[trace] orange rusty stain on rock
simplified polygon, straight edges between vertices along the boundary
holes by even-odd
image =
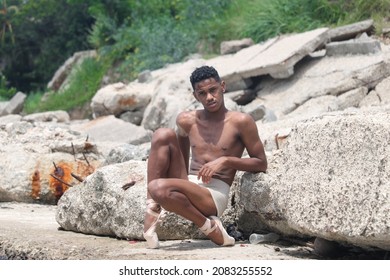
[[[40,174],[39,170],[35,170],[35,171],[32,176],[32,188],[31,197],[34,199],[39,199],[40,197],[41,185],[40,178]]]
[[[119,101],[119,105],[122,106],[132,106],[138,103],[134,100],[134,98],[132,97],[126,97],[128,98],[123,98],[120,100]]]
[[[74,185],[80,183],[77,179],[76,181],[72,175],[72,172],[76,176],[84,179],[95,171],[95,167],[92,165],[90,165],[83,161],[78,161],[76,162],[61,162],[55,164],[56,168],[55,167],[51,170],[50,174],[51,174],[60,179],[60,181],[53,177],[49,175],[49,187],[51,191],[54,195],[58,201],[63,194],[68,190],[69,186],[65,184]]]
[[[57,168],[53,168],[53,170],[51,171],[51,175],[52,174],[66,183],[70,184],[73,179],[71,172],[72,169],[70,165],[66,163],[62,162],[61,162],[57,164],[56,165]],[[49,185],[50,189],[55,196],[57,200],[59,199],[68,188],[69,187],[51,176],[49,178]]]
[[[76,166],[75,168],[75,172],[79,177],[84,178],[88,176],[94,172],[95,171],[95,167],[92,165],[88,165],[86,162],[82,161],[78,161]]]

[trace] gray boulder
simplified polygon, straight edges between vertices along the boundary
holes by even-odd
[[[295,235],[318,236],[322,238],[365,248],[379,248],[385,250],[390,250],[390,227],[388,217],[390,210],[388,199],[390,192],[389,178],[390,138],[390,114],[388,106],[384,109],[374,107],[366,110],[330,114],[297,123],[287,138],[287,143],[280,149],[274,152],[267,174],[244,174],[238,196],[241,204],[245,211],[252,214],[269,228],[287,235]]]
[[[140,144],[148,142],[151,140],[151,131],[147,130],[142,127],[129,123],[117,118],[113,115],[107,115],[109,116],[104,116],[85,122],[72,124],[70,125],[71,129],[72,129],[90,137],[91,140],[98,142],[119,142],[131,144]]]
[[[95,171],[99,167],[108,162],[115,161],[116,159],[127,160],[129,156],[134,159],[141,160],[146,158],[147,147],[142,149],[142,145],[133,149],[134,153],[120,152],[123,142],[104,142],[92,141],[84,135],[72,130],[66,125],[59,126],[59,123],[45,122],[30,122],[22,121],[18,118],[10,119],[8,115],[0,119],[0,144],[2,156],[0,160],[0,201],[12,201],[34,203],[55,204],[65,191],[70,187],[77,184]],[[9,122],[2,124],[1,119],[4,118]]]
[[[100,89],[93,97],[91,103],[91,107],[95,118],[108,115],[112,115],[119,116],[126,112],[138,112],[143,113],[146,107],[149,103],[153,94],[153,86],[147,83],[140,83],[136,81],[127,85],[119,83],[108,85]]]
[[[11,100],[4,102],[1,103],[0,110],[0,116],[3,116],[13,114],[20,114],[23,109],[24,104],[25,100],[27,97],[27,95],[21,92],[17,92],[11,99]]]
[[[2,156],[0,159],[0,168],[2,176],[0,176],[0,201],[13,201],[33,203],[38,202],[49,204],[55,204],[57,199],[73,184],[78,181],[71,174],[73,173],[81,177],[85,177],[92,173],[96,167],[100,165],[100,161],[99,157],[91,156],[84,140],[79,139],[77,135],[68,130],[39,123],[33,123],[22,121],[18,122],[10,123],[0,128],[0,139]],[[57,149],[62,141],[66,141],[70,151],[73,143],[74,151],[69,153]],[[79,144],[79,140],[84,142]],[[87,158],[88,162],[84,159]]]
[[[60,226],[66,230],[90,234],[111,236],[128,239],[143,239],[143,223],[146,206],[146,162],[142,161],[131,161],[133,160],[122,163],[114,164],[100,168],[82,183],[68,190],[61,198],[58,202],[58,206],[56,215],[56,219]],[[200,235],[196,227],[191,223],[172,213],[168,213],[164,220],[160,225],[157,230],[160,239],[182,239],[195,237]]]

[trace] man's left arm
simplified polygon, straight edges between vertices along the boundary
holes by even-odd
[[[263,144],[259,136],[258,130],[255,122],[250,115],[244,114],[241,118],[239,126],[241,139],[248,153],[249,158],[226,157],[224,165],[230,168],[242,171],[255,172],[266,172],[267,168],[267,160]]]

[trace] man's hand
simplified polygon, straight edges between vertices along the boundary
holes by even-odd
[[[222,170],[224,166],[226,159],[226,157],[221,157],[207,163],[202,166],[198,173],[198,179],[200,179],[201,178],[203,183],[209,183],[213,175]]]

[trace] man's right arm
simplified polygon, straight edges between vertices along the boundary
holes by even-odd
[[[180,149],[183,156],[184,160],[186,166],[187,174],[189,173],[189,166],[190,146],[190,142],[186,130],[182,127],[185,126],[185,122],[186,116],[185,118],[184,113],[183,113],[178,116],[176,121],[177,127],[177,137]]]

